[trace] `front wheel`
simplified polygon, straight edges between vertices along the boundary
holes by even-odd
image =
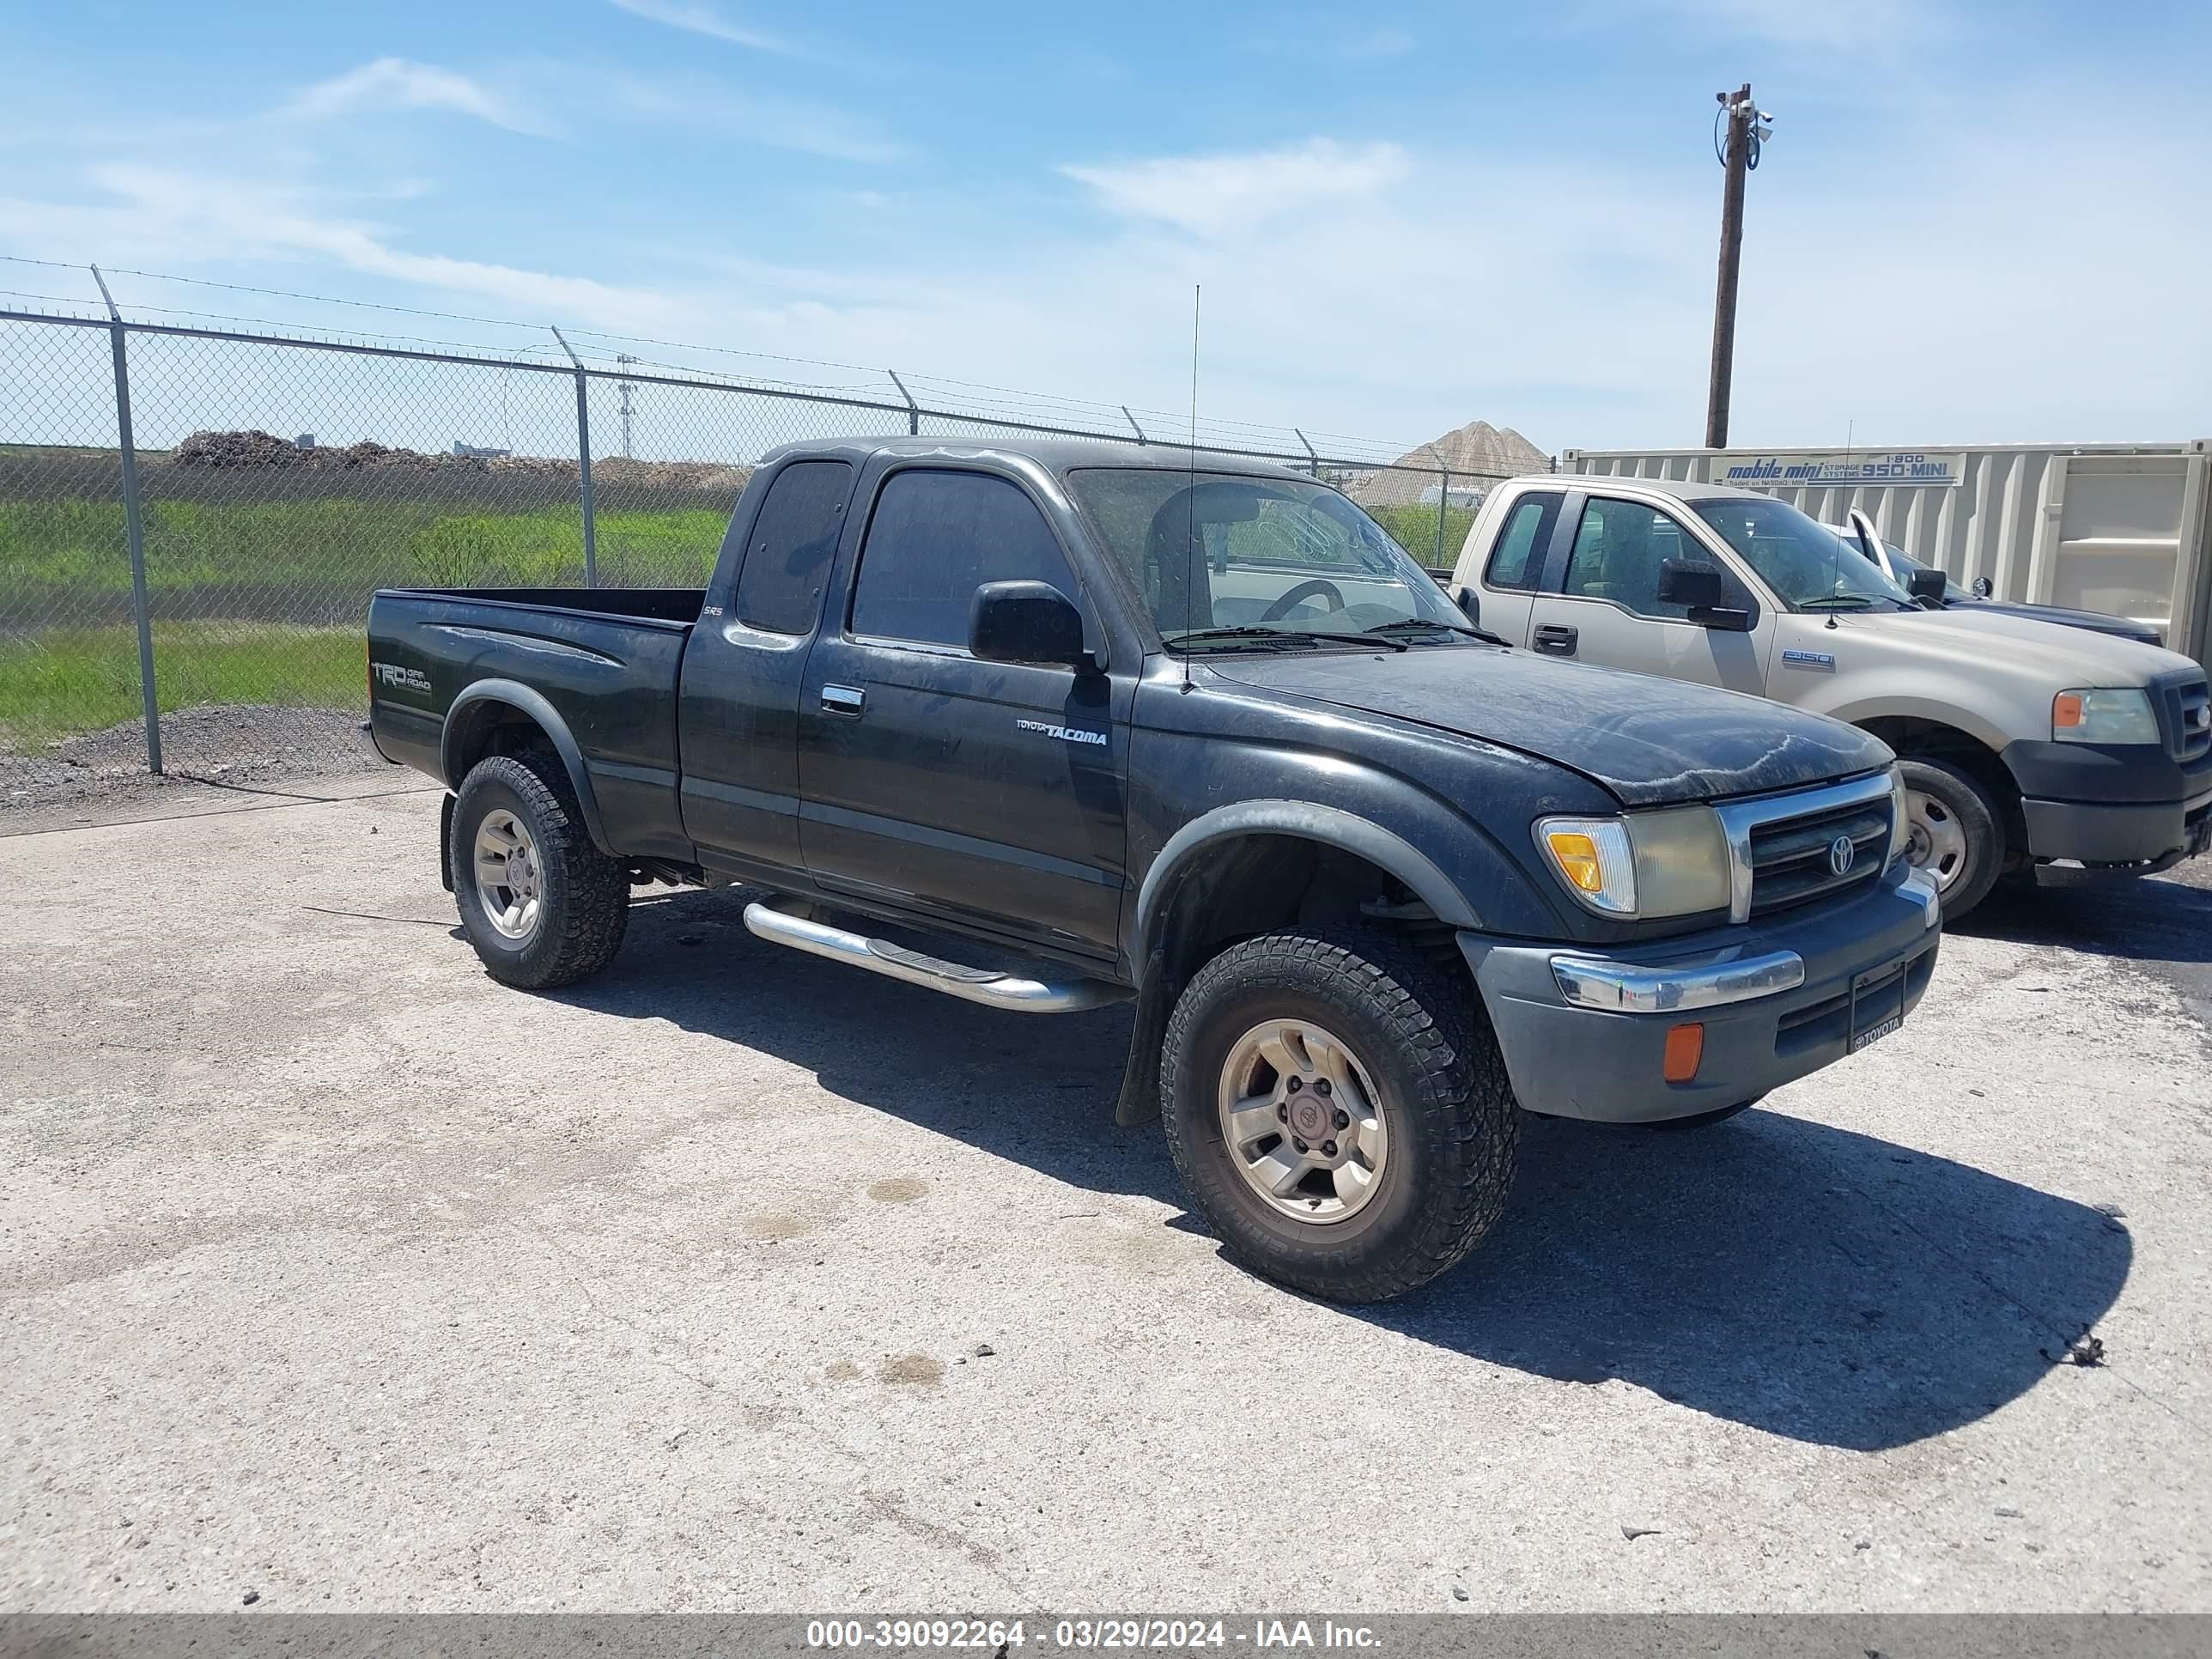
[[[1319,1297],[1346,1302],[1376,1302],[1406,1293],[1460,1261],[1502,1217],[1514,1175],[1519,1118],[1498,1048],[1474,991],[1380,936],[1279,933],[1241,942],[1205,964],[1178,999],[1163,1046],[1161,1098],[1171,1153],[1188,1189],[1234,1257],[1261,1274]]]
[[[1981,785],[1965,771],[1946,762],[1923,757],[1905,757],[1899,763],[1905,787],[1909,838],[1906,859],[1933,878],[1947,924],[1965,915],[1985,897],[2004,867],[2004,837],[1998,810]]]
[[[449,852],[458,909],[466,935],[491,975],[508,985],[542,990],[569,984],[604,968],[618,949],[626,928],[629,890],[627,867],[593,847],[568,779],[556,762],[538,754],[489,757],[471,769],[461,784],[453,816]]]

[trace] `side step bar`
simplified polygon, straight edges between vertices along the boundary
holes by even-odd
[[[1125,1000],[1133,994],[1122,988],[1090,978],[1054,982],[998,974],[933,957],[886,941],[827,925],[757,901],[747,905],[743,917],[750,931],[765,939],[992,1007],[1015,1012],[1051,1013],[1080,1012]]]

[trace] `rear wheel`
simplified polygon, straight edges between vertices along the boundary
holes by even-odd
[[[462,783],[453,811],[449,852],[457,903],[465,932],[489,973],[502,982],[528,988],[551,988],[574,982],[603,968],[619,948],[626,927],[629,889],[627,867],[593,847],[567,777],[556,761],[542,755],[490,757],[472,769]]]
[[[1233,1256],[1261,1274],[1320,1297],[1352,1302],[1383,1300],[1410,1291],[1461,1261],[1503,1215],[1513,1176],[1519,1118],[1496,1045],[1473,991],[1379,936],[1280,933],[1234,945],[1199,970],[1176,1004],[1164,1044],[1161,1096],[1170,1149],[1187,1186]]]
[[[2001,816],[1985,789],[1968,774],[1948,762],[1925,757],[1907,757],[1900,760],[1910,837],[1906,854],[1908,861],[1933,878],[1947,922],[1962,917],[1983,900],[2003,868],[2005,847]]]

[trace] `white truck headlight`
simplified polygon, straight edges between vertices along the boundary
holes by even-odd
[[[2141,689],[2083,689],[2061,690],[2053,700],[2051,722],[2053,740],[2107,744],[2146,744],[2160,743],[2160,736],[2148,691]]]
[[[1601,914],[1626,918],[1658,918],[1726,909],[1729,902],[1730,868],[1726,842],[1716,813],[1700,805],[1602,818],[1546,818],[1535,825],[1537,843],[1571,892],[1585,906]]]

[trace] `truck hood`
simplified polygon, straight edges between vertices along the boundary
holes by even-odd
[[[1956,661],[1978,658],[2010,678],[2027,678],[2049,693],[2079,686],[2142,687],[2200,672],[2192,659],[2161,647],[1996,607],[1964,605],[1937,611],[1838,613],[1837,635],[1873,637],[1911,654],[1927,653]]]
[[[1537,757],[1590,778],[1629,806],[1658,805],[1745,795],[1826,781],[1886,766],[1892,754],[1881,742],[1847,725],[1758,698],[1698,685],[1495,649],[1430,647],[1383,658],[1350,653],[1211,658],[1206,665],[1216,675],[1240,684],[1447,731]]]

